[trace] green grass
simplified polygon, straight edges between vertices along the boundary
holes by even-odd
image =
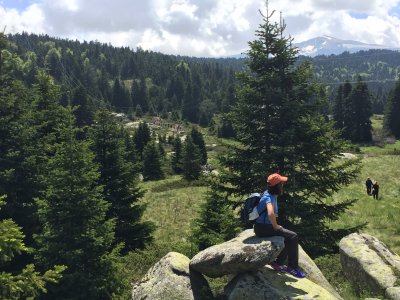
[[[197,214],[200,205],[203,201],[207,189],[208,188],[198,181],[191,183],[176,175],[164,180],[143,183],[141,187],[147,191],[142,200],[147,206],[144,216],[144,220],[151,220],[156,226],[156,230],[154,235],[156,242],[159,241],[173,243],[186,242],[190,231],[190,225],[192,221]]]
[[[368,223],[366,227],[363,231],[375,236],[389,246],[395,253],[400,253],[400,224],[396,221],[400,213],[400,156],[388,155],[380,155],[378,156],[365,156],[362,161],[362,169],[360,174],[355,181],[334,195],[334,199],[339,201],[345,199],[358,199],[358,201],[347,213],[342,215],[338,221],[332,223],[332,227],[340,227],[348,225],[352,226],[366,222]],[[379,199],[375,200],[366,194],[365,185],[365,181],[367,177],[371,178],[373,182],[378,181],[380,186]]]

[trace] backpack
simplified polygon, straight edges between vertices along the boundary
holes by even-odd
[[[251,193],[244,201],[240,212],[241,222],[244,224],[245,228],[252,228],[252,227],[259,215],[257,208],[257,206],[262,196],[260,193]]]

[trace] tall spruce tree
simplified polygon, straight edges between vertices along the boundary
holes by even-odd
[[[195,127],[193,127],[190,133],[193,143],[197,146],[200,152],[201,156],[200,164],[203,165],[207,164],[207,160],[208,156],[207,157],[207,152],[204,139],[202,133]]]
[[[343,85],[339,85],[335,99],[333,105],[333,119],[335,123],[335,128],[342,129],[344,128],[344,110],[343,89]]]
[[[194,221],[192,225],[191,234],[190,238],[200,251],[216,244],[221,243],[234,237],[240,228],[240,225],[233,212],[230,208],[230,204],[223,193],[218,192],[216,187],[209,189],[206,197],[206,201],[202,203],[199,216]],[[216,183],[210,181],[211,186]]]
[[[57,130],[61,141],[54,145],[56,154],[47,161],[47,174],[42,174],[41,179],[45,187],[37,202],[39,209],[39,216],[42,226],[42,232],[37,237],[38,248],[35,254],[37,265],[45,269],[55,265],[63,265],[67,267],[59,285],[49,287],[46,299],[110,299],[113,294],[118,294],[122,286],[122,280],[118,274],[116,261],[119,256],[119,249],[114,247],[114,221],[105,219],[109,205],[102,195],[103,189],[98,183],[99,177],[98,166],[94,162],[94,154],[90,151],[88,142],[76,139],[77,132],[71,112],[64,126]]]
[[[143,176],[144,180],[158,180],[164,178],[164,173],[162,169],[160,153],[159,152],[158,147],[154,141],[153,142],[149,142],[145,147],[143,153]]]
[[[123,242],[124,244],[123,252],[140,248],[142,248],[151,241],[152,225],[141,220],[145,207],[139,204],[139,199],[143,196],[143,192],[137,186],[138,173],[135,173],[134,164],[128,160],[128,153],[125,144],[124,136],[116,121],[114,121],[109,111],[105,110],[101,110],[96,113],[95,124],[92,128],[90,135],[92,139],[92,148],[96,156],[96,161],[100,167],[100,178],[99,182],[104,188],[104,192],[105,200],[111,204],[107,217],[114,218],[116,222],[115,233],[115,240],[116,244]]]
[[[285,194],[279,198],[279,222],[286,228],[295,230],[300,235],[301,243],[310,254],[319,254],[337,249],[337,241],[344,235],[352,232],[354,228],[331,229],[326,220],[335,220],[356,200],[348,199],[338,203],[333,203],[328,199],[344,185],[348,184],[358,174],[358,160],[344,161],[336,159],[345,145],[338,134],[319,112],[321,101],[317,98],[318,87],[310,82],[312,74],[310,66],[306,63],[295,66],[297,50],[292,44],[292,38],[284,36],[285,25],[283,21],[279,23],[271,21],[273,13],[267,12],[256,33],[257,39],[249,43],[250,48],[247,61],[248,71],[238,74],[237,101],[232,112],[232,119],[239,145],[231,147],[227,154],[220,160],[223,165],[219,188],[235,199],[256,191],[260,191],[266,188],[266,176],[277,171],[289,177]]]
[[[400,83],[400,79],[396,84],[396,85],[390,93],[385,109],[384,122],[384,129],[389,133],[394,135],[398,140],[400,137]]]
[[[371,96],[369,92],[367,84],[363,81],[361,77],[359,76],[356,84],[349,95],[350,121],[347,127],[349,134],[349,136],[352,142],[368,142],[372,141],[372,127],[370,119],[372,115],[372,109]]]
[[[171,165],[173,170],[178,174],[180,174],[182,171],[182,144],[181,140],[179,136],[177,136],[173,141],[173,152],[171,160]]]
[[[20,227],[11,219],[0,220],[0,243],[1,247],[0,262],[0,299],[18,300],[19,299],[32,299],[39,298],[40,295],[47,292],[46,285],[48,283],[57,283],[62,276],[60,273],[66,268],[62,266],[57,266],[52,270],[47,271],[43,274],[38,273],[34,265],[30,263],[17,273],[5,272],[3,267],[7,264],[9,264],[15,256],[17,254],[28,251],[28,250],[23,241],[24,235],[22,232]],[[5,197],[0,197],[0,210],[5,203],[3,199]]]
[[[342,124],[342,133],[341,135],[343,139],[350,140],[351,138],[351,126],[353,114],[352,113],[352,108],[350,96],[353,87],[352,87],[351,83],[347,80],[343,85],[342,92]]]
[[[190,180],[195,180],[199,178],[201,174],[201,166],[202,156],[200,151],[197,145],[193,141],[192,136],[187,136],[187,137],[183,144],[182,157],[182,163],[183,175],[185,179]]]
[[[151,138],[151,134],[150,129],[146,122],[140,122],[138,127],[135,132],[133,138],[136,149],[142,159],[143,156],[143,152],[146,145],[150,142]]]

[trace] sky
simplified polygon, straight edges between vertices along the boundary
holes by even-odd
[[[217,57],[243,54],[248,48],[248,42],[256,39],[255,32],[262,21],[261,12],[266,15],[266,0],[82,0],[0,0],[0,30],[7,34],[25,31],[30,33],[45,34],[55,37],[109,43],[115,46],[127,46],[134,50],[139,47],[143,49],[169,54],[203,57]],[[281,14],[286,24],[285,35],[293,37],[295,44],[318,36],[330,36],[341,39],[350,39],[366,43],[400,47],[400,0],[269,0],[269,12],[275,10],[274,20],[278,21]]]

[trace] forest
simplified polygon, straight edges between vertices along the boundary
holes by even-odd
[[[132,269],[127,268],[136,256],[145,253],[159,228],[155,222],[145,218],[146,204],[142,200],[146,193],[141,182],[154,182],[177,175],[189,186],[208,186],[207,192],[191,227],[186,248],[190,245],[190,253],[231,238],[242,228],[236,213],[242,197],[264,186],[265,174],[279,171],[296,180],[281,199],[280,221],[286,228],[295,228],[300,236],[308,236],[302,246],[313,258],[336,253],[339,238],[366,226],[361,223],[332,228],[327,221],[336,221],[357,199],[328,200],[344,186],[349,186],[360,171],[360,160],[346,161],[336,159],[340,153],[376,143],[371,116],[384,113],[382,137],[400,138],[400,84],[398,80],[399,53],[378,50],[312,58],[298,57],[290,39],[282,35],[284,28],[266,19],[255,41],[250,42],[246,59],[224,58],[216,59],[166,55],[140,49],[119,48],[96,42],[81,42],[30,34],[0,35],[0,279],[0,299],[38,298],[43,299],[128,299]],[[224,140],[224,146],[217,158],[218,176],[203,176],[210,167],[204,132]],[[185,140],[178,131],[173,135],[148,127],[151,119],[185,127]],[[125,118],[138,123],[132,130],[115,118],[116,113],[124,113]],[[276,47],[266,47],[265,40],[270,41]]]

